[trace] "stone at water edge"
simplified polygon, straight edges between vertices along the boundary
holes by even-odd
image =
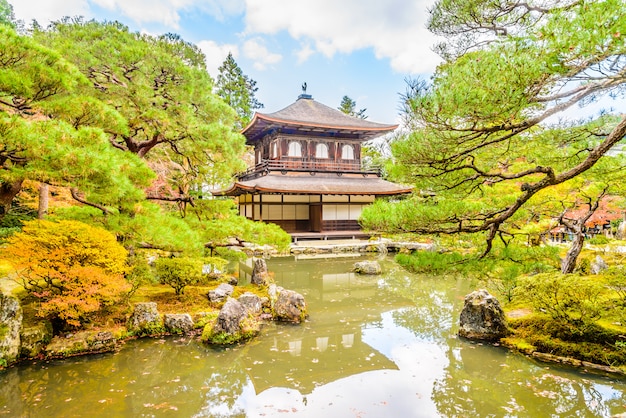
[[[194,323],[191,315],[187,313],[181,314],[164,314],[164,326],[169,332],[177,334],[181,333],[186,334],[194,330]]]
[[[224,332],[230,334],[241,332],[240,323],[247,317],[248,313],[244,305],[235,299],[229,298],[220,311],[214,328],[214,332]]]
[[[216,288],[208,292],[207,296],[210,302],[219,303],[223,301],[233,293],[234,289],[232,285],[226,283],[222,283]]]
[[[271,280],[267,267],[266,260],[262,258],[258,258],[254,260],[254,266],[251,279],[251,283],[257,285],[262,286],[266,286],[270,284]]]
[[[22,329],[21,336],[20,357],[27,358],[32,358],[43,352],[46,346],[53,338],[53,328],[51,322],[47,320],[42,320],[30,327]]]
[[[0,367],[2,363],[9,364],[13,363],[18,358],[21,342],[20,337],[20,333],[22,329],[22,322],[23,316],[21,307],[17,298],[0,293]]]
[[[508,334],[508,330],[504,313],[497,299],[484,289],[480,289],[469,294],[465,297],[465,304],[460,316],[460,327],[458,332],[459,336],[473,340],[496,341]]]
[[[146,334],[148,335],[161,333],[164,329],[162,319],[159,313],[155,302],[143,302],[135,304],[133,313],[130,318],[128,324],[128,331],[135,334]]]
[[[274,310],[275,318],[279,320],[288,321],[298,323],[302,322],[308,316],[307,313],[306,304],[303,296],[295,291],[282,289],[280,292],[273,306]]]
[[[257,335],[260,330],[260,322],[248,312],[247,308],[237,300],[229,297],[219,313],[214,324],[210,323],[206,325],[201,338],[204,342],[223,345],[232,344],[239,342]]]
[[[376,261],[363,261],[355,263],[353,269],[356,273],[374,275],[381,274],[382,270],[380,264]]]

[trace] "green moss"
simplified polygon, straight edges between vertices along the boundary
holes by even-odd
[[[154,322],[146,324],[142,328],[138,329],[132,329],[128,331],[128,336],[137,336],[135,337],[152,336],[163,335],[167,332],[162,321],[157,321],[159,322]]]
[[[531,344],[524,339],[512,337],[506,337],[501,339],[501,343],[510,348],[517,351],[521,352],[525,354],[532,354],[532,352],[536,351],[536,347]]]
[[[8,326],[5,324],[0,324],[0,340],[1,340],[8,334],[9,330]]]
[[[203,328],[203,330],[206,326],[206,325],[210,323],[214,325],[216,321],[219,314],[219,311],[213,311],[215,312],[210,312],[203,315],[194,323],[194,328],[199,329],[199,328]]]
[[[230,334],[222,331],[214,332],[215,324],[217,317],[213,321],[206,324],[201,337],[201,341],[208,344],[221,345],[232,345],[251,339],[259,333],[260,329],[260,323],[254,318],[250,316],[241,321],[240,326],[240,331],[236,333]]]
[[[509,323],[514,332],[514,335],[502,341],[506,345],[527,353],[531,350],[564,357],[568,357],[588,362],[612,366],[621,366],[626,365],[626,344],[623,343],[621,330],[603,327],[595,323],[586,324],[582,326],[575,326],[570,323],[555,320],[545,316],[534,315],[510,321]]]

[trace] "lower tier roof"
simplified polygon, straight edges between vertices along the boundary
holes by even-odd
[[[285,175],[278,173],[270,173],[264,176],[249,180],[236,182],[228,189],[214,194],[233,196],[244,194],[293,194],[322,195],[397,195],[410,193],[412,188],[387,181],[375,175],[339,176],[335,174],[327,174],[317,173],[313,174]]]

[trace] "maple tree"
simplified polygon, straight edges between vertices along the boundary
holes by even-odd
[[[17,279],[27,291],[42,301],[37,315],[59,320],[69,326],[78,327],[89,319],[89,315],[115,303],[121,299],[131,287],[124,277],[128,271],[127,262],[127,252],[116,240],[115,236],[105,230],[74,221],[61,221],[33,220],[25,223],[22,231],[15,234],[6,240],[8,244],[2,251],[2,256],[13,264]]]

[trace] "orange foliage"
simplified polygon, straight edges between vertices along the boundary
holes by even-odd
[[[8,245],[2,253],[13,265],[24,288],[42,301],[38,315],[60,319],[69,325],[77,327],[88,318],[89,314],[97,311],[120,300],[131,287],[125,279],[127,252],[116,240],[114,235],[105,230],[74,221],[53,222],[40,220],[26,222],[22,231],[9,238]]]

